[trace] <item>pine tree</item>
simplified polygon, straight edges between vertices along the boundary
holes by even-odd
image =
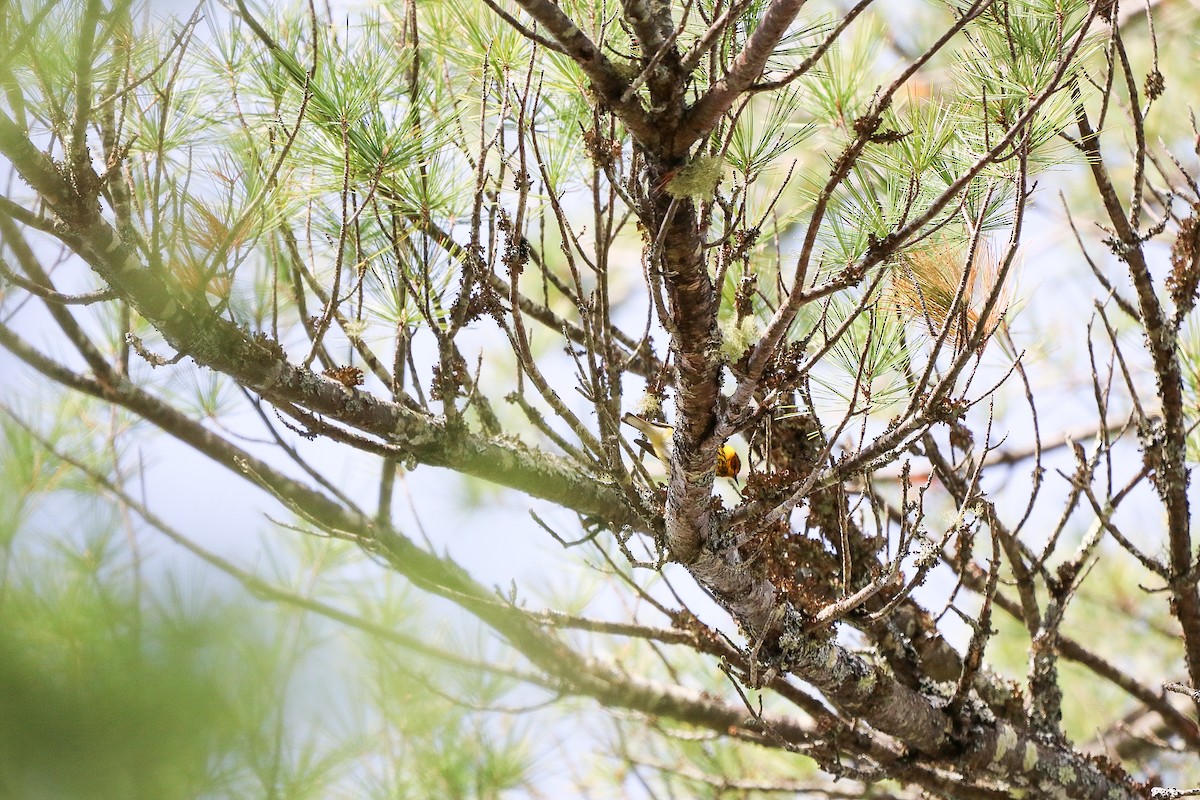
[[[407,0],[362,10],[204,5],[188,18],[164,19],[125,3],[36,1],[0,6],[0,152],[8,180],[0,204],[0,354],[4,358],[0,602],[9,621],[0,645],[0,783],[11,796],[498,796],[504,792],[711,796],[1140,798],[1199,781],[1200,569],[1192,544],[1189,475],[1198,450],[1200,135],[1185,114],[1196,13],[1180,3],[990,0],[934,2]]]

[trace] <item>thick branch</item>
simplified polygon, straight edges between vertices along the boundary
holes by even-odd
[[[636,97],[624,98],[628,83],[604,54],[557,5],[549,0],[515,0],[519,5],[544,28],[545,28],[583,71],[602,101],[617,115],[636,139],[648,148],[656,147],[662,131],[649,116]]]
[[[742,94],[757,80],[770,56],[804,5],[806,0],[772,0],[740,53],[736,56],[728,73],[714,84],[691,108],[671,144],[674,154],[679,155],[687,152],[691,145],[713,128],[722,115],[728,111]]]
[[[183,298],[165,276],[146,267],[133,250],[100,215],[95,201],[76,198],[49,158],[35,148],[13,122],[0,113],[0,150],[69,227],[71,245],[115,291],[116,290],[161,331],[170,344],[204,365],[226,374],[269,401],[303,407],[402,447],[418,462],[448,468],[507,486],[585,514],[599,516],[615,526],[630,525],[643,529],[647,526],[629,507],[618,489],[600,483],[554,455],[458,429],[450,430],[441,422],[360,390],[355,390],[290,363],[280,345],[262,336],[253,336],[211,312],[202,298]]]

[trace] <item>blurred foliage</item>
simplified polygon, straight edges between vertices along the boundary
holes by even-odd
[[[215,774],[242,737],[228,688],[242,679],[232,655],[255,639],[246,617],[216,603],[183,616],[149,604],[140,608],[131,583],[109,574],[107,561],[114,548],[108,536],[98,536],[81,550],[62,548],[39,557],[4,558],[0,602],[0,748],[0,793],[9,798],[193,798],[220,787]]]
[[[240,588],[211,573],[198,573],[143,541],[145,533],[127,529],[119,505],[104,496],[87,474],[57,458],[53,450],[68,446],[82,467],[102,459],[105,442],[88,423],[89,404],[64,400],[65,414],[38,430],[0,408],[0,502],[7,535],[0,559],[0,796],[17,800],[113,798],[279,797],[283,798],[392,797],[492,798],[527,781],[532,764],[527,731],[511,724],[495,725],[472,710],[507,696],[511,683],[469,667],[444,664],[367,633],[339,634],[349,630],[303,608],[303,597],[317,595],[327,604],[340,601],[374,625],[402,630],[429,625],[408,589],[348,544],[312,537],[278,538],[264,550],[277,601],[255,601],[257,583]],[[458,641],[456,651],[483,646]]]

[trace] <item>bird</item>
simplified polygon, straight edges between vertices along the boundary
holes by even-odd
[[[623,422],[638,430],[646,440],[636,440],[637,444],[654,455],[663,463],[669,465],[670,461],[674,430],[670,425],[651,421],[631,413],[626,413],[622,418]],[[730,478],[736,485],[741,466],[740,458],[734,448],[726,442],[718,449],[715,466],[715,474],[719,477]]]

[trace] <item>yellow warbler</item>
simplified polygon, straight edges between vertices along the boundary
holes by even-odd
[[[626,413],[621,420],[644,435],[645,442],[640,441],[636,442],[652,453],[665,464],[669,464],[673,437],[673,427],[662,423],[653,422],[631,413]],[[736,483],[741,466],[740,458],[732,446],[724,442],[717,452],[715,470],[716,476],[730,478]]]

